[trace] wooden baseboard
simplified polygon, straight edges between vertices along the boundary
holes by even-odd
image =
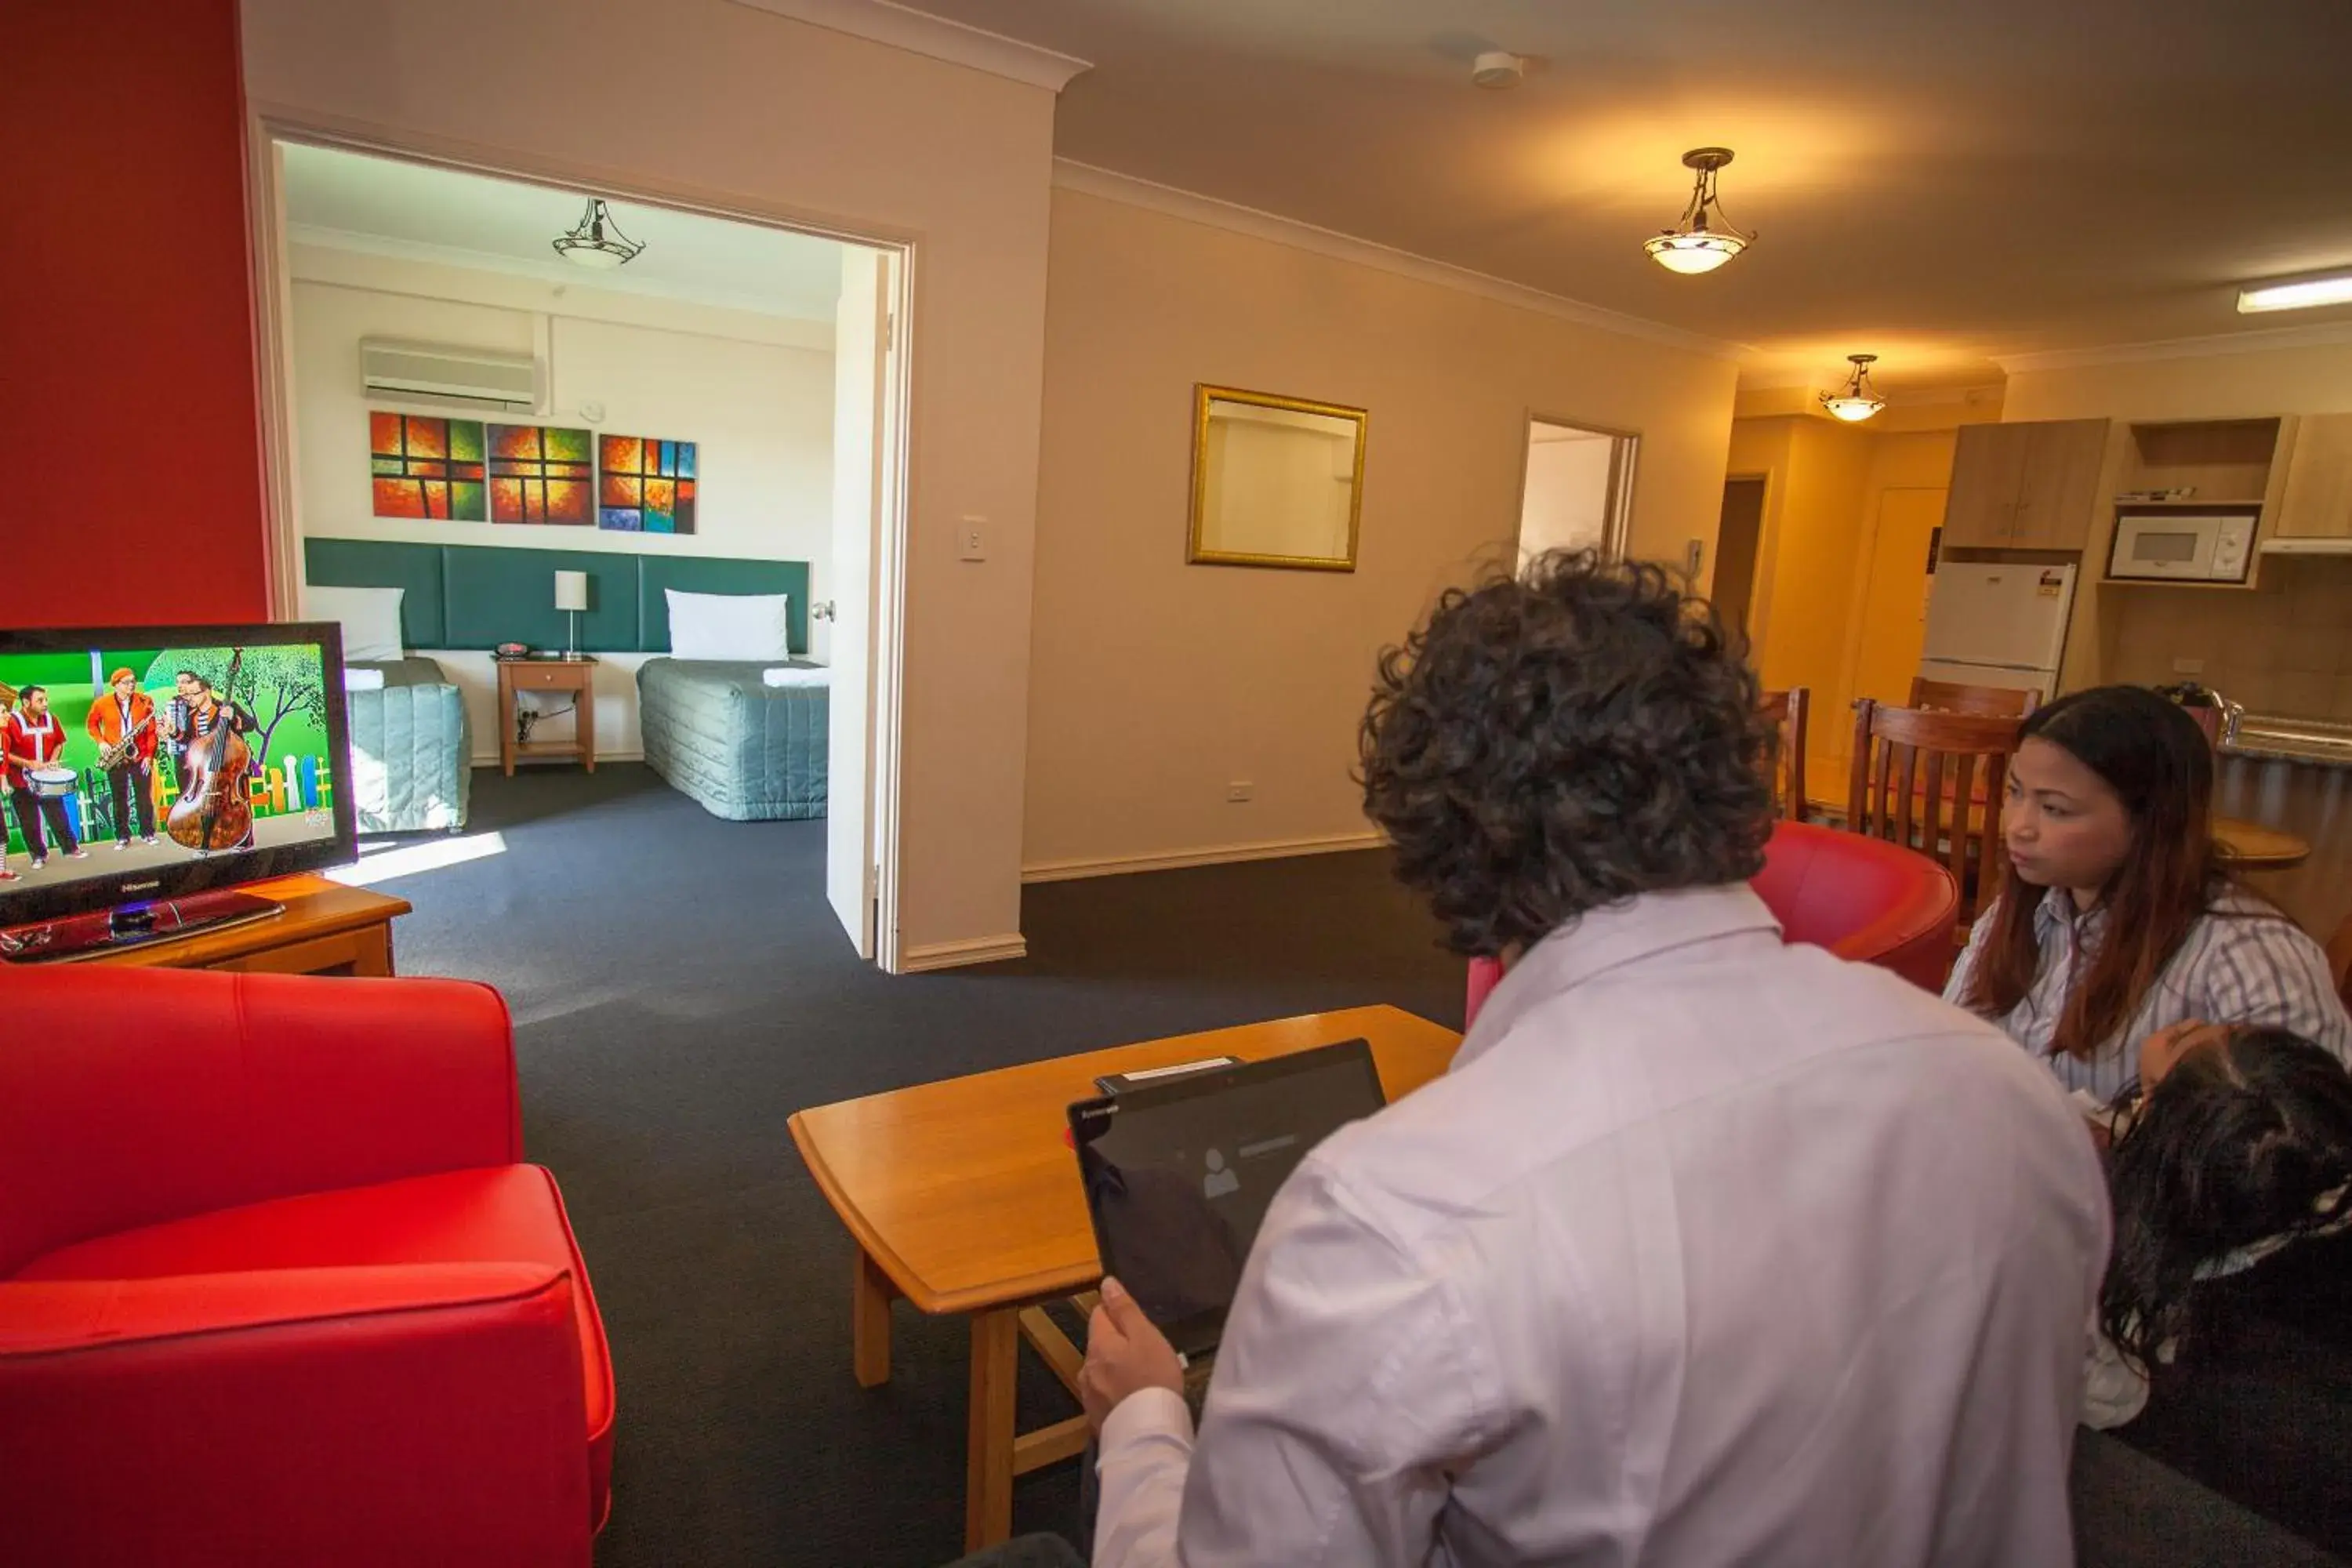
[[[1153,852],[1137,856],[1040,862],[1023,867],[1023,883],[1038,883],[1374,848],[1386,844],[1385,837],[1375,829],[1361,832],[1203,847],[1196,849]]]
[[[1025,938],[1018,931],[1000,935],[903,948],[896,973],[903,974],[1018,959],[1026,956]]]
[[[596,761],[601,764],[610,763],[635,763],[644,761],[643,751],[599,751],[596,754]],[[475,768],[500,768],[502,760],[495,750],[485,755],[478,755],[473,758],[471,765]]]

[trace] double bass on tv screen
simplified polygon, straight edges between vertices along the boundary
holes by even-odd
[[[5,827],[0,833],[0,925],[142,897],[162,898],[351,858],[352,809],[344,799],[346,743],[340,628],[330,624],[0,634],[0,770],[5,770]]]

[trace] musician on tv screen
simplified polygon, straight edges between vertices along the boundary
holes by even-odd
[[[253,728],[250,716],[213,686],[205,677],[184,668],[175,675],[176,700],[173,705],[170,736],[175,768],[184,775],[187,751],[199,740],[209,737],[224,717],[236,732],[249,733]]]
[[[156,844],[153,794],[153,768],[157,747],[156,717],[153,701],[137,688],[137,678],[130,668],[118,668],[110,678],[110,692],[92,704],[87,719],[87,731],[100,748],[100,765],[109,782],[118,848],[127,850],[131,845],[134,808],[138,834],[146,845]]]
[[[66,799],[71,793],[75,776],[60,764],[66,739],[63,727],[49,711],[46,688],[30,683],[21,689],[17,708],[0,726],[0,752],[5,752],[5,775],[19,827],[26,841],[33,869],[39,870],[47,862],[49,844],[43,832],[44,823],[67,858],[81,858],[87,854],[75,836],[66,810]]]
[[[171,745],[182,801],[188,800],[195,782],[191,775],[190,752],[201,742],[210,739],[221,725],[240,735],[251,733],[255,726],[249,713],[212,685],[206,677],[184,668],[175,677],[176,698],[170,707],[167,738]],[[253,841],[249,820],[244,837],[237,845],[193,846],[200,855],[223,847],[249,847]],[[209,834],[211,818],[208,805],[205,831]]]

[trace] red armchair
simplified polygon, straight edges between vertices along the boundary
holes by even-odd
[[[607,1506],[614,1383],[603,1328],[553,1179],[522,1154],[509,1018],[495,991],[465,984],[82,967],[0,976],[0,1562],[72,1564],[585,1565]]]
[[[1783,820],[1776,826],[1766,849],[1767,866],[1749,884],[1781,922],[1785,941],[1820,945],[1843,957],[1886,967],[1927,989],[1940,992],[1954,958],[1959,900],[1958,886],[1942,864],[1896,844],[1812,825]],[[1468,978],[1465,1019],[1473,1019],[1502,975],[1493,959],[1475,959]]]

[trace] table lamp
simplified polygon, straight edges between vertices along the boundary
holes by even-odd
[[[569,624],[565,658],[571,661],[580,659],[577,634],[579,615],[589,608],[588,589],[588,574],[583,571],[557,571],[554,574],[554,607],[568,613]]]

